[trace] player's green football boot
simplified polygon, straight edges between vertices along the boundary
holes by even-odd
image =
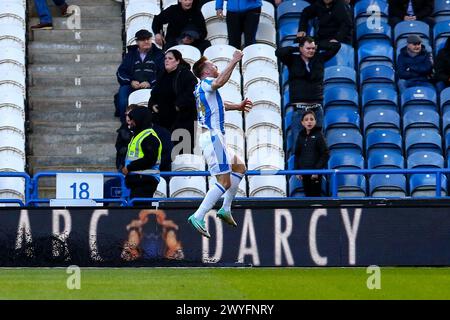
[[[219,209],[216,216],[227,223],[235,227],[237,227],[237,224],[233,218],[231,213],[230,211],[226,211],[222,208],[220,209]]]
[[[199,220],[195,218],[194,214],[193,214],[188,218],[188,222],[200,233],[204,236],[208,238],[210,238],[210,235],[208,231],[206,230],[205,223],[203,220]]]

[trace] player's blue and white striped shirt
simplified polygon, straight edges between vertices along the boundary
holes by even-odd
[[[209,77],[200,81],[197,85],[195,89],[196,105],[197,107],[198,121],[201,127],[206,128],[212,130],[219,130],[225,135],[224,122],[224,116],[225,110],[222,99],[218,90],[213,90],[212,85],[214,78]]]

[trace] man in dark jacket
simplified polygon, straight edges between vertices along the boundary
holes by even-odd
[[[431,27],[435,22],[432,16],[434,9],[434,0],[388,0],[389,8],[389,22],[392,27],[395,27],[396,24],[402,21],[412,21],[419,20],[428,23]]]
[[[440,92],[444,89],[450,86],[450,38],[447,38],[445,45],[439,52],[436,58],[436,71],[435,78],[437,82],[436,87],[437,85],[438,92]]]
[[[289,47],[277,48],[276,53],[277,57],[288,67],[289,73],[289,84],[290,102],[296,112],[294,114],[293,125],[299,126],[299,116],[303,111],[311,110],[315,112],[318,127],[322,127],[323,113],[322,107],[323,97],[323,89],[324,63],[332,58],[340,50],[340,43],[336,42],[331,42],[328,49],[320,53],[316,53],[316,45],[313,39],[309,37],[304,37],[299,40],[299,48],[295,47]],[[300,55],[296,54],[300,50]]]
[[[159,46],[164,46],[165,50],[179,44],[191,45],[199,49],[203,53],[206,48],[212,45],[207,39],[206,41],[207,32],[205,20],[200,8],[193,5],[193,0],[179,0],[179,3],[171,6],[167,8],[154,18],[152,25],[153,32],[155,33],[155,41]],[[162,36],[163,25],[168,24],[166,37]]]
[[[130,190],[130,199],[138,197],[149,198],[153,197],[155,191],[160,180],[159,167],[161,162],[162,150],[162,144],[157,134],[152,128],[152,112],[146,107],[140,106],[129,112],[128,116],[130,119],[130,128],[133,132],[133,137],[128,146],[127,155],[125,161],[125,165],[122,169],[122,173],[126,176],[125,181],[127,186]]]
[[[422,43],[421,38],[417,35],[410,35],[407,39],[407,46],[401,49],[400,53],[397,60],[397,72],[399,80],[398,85],[400,92],[403,92],[406,88],[420,86],[425,87],[429,87],[434,89],[434,85],[430,82],[432,77],[433,69],[433,59],[431,53],[427,51],[425,47]]]
[[[305,36],[308,28],[309,21],[315,18],[318,18],[318,29],[316,33],[318,40],[319,49],[327,49],[331,45],[330,42],[336,41],[352,45],[353,33],[353,29],[352,18],[346,5],[342,0],[317,0],[317,1],[304,9],[301,15],[297,36],[300,38]]]
[[[158,47],[151,42],[152,35],[148,30],[142,29],[135,33],[137,45],[129,47],[127,53],[118,69],[116,74],[120,87],[118,97],[118,104],[121,122],[125,123],[125,110],[128,104],[128,97],[133,91],[141,89],[151,89],[156,82],[157,76],[164,70],[164,54]]]

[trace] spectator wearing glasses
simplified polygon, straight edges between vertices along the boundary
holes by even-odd
[[[397,60],[397,72],[399,80],[398,83],[399,91],[403,92],[406,88],[419,86],[424,87],[429,87],[434,89],[434,85],[431,83],[433,72],[433,61],[432,54],[426,50],[425,46],[422,43],[420,36],[416,35],[409,35],[407,39],[407,45],[401,49],[400,53]]]

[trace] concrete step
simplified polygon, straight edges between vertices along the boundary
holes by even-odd
[[[67,139],[60,137],[61,138],[60,142],[51,144],[40,143],[36,143],[31,145],[31,155],[36,156],[45,156],[49,155],[56,156],[83,156],[94,159],[100,154],[105,155],[111,154],[115,155],[116,151],[113,143],[102,143],[76,144],[70,143],[72,142]]]
[[[56,165],[52,166],[44,164],[40,165],[37,165],[33,168],[33,172],[29,172],[33,174],[37,172],[49,171],[64,172],[118,172],[114,165],[113,166],[109,165],[96,165],[92,166],[88,165],[79,166],[75,165]],[[44,186],[42,187],[56,186],[56,179],[51,177],[46,177],[39,180],[39,187]]]
[[[58,122],[65,121],[78,122],[76,123],[89,121],[93,119],[100,119],[110,121],[114,121],[119,118],[114,117],[114,106],[104,106],[106,107],[97,108],[94,110],[82,110],[82,111],[78,109],[67,111],[55,109],[55,111],[32,110],[29,114],[32,121],[37,121],[42,122],[46,121],[51,122]]]
[[[29,63],[38,64],[75,64],[73,63],[82,64],[93,64],[98,62],[115,64],[119,66],[122,60],[122,55],[120,52],[106,53],[48,53],[36,52],[29,55]]]
[[[108,76],[115,77],[116,72],[118,67],[116,64],[94,64],[90,65],[86,64],[78,64],[38,64],[30,65],[28,69],[30,74],[33,76],[40,75],[56,76],[62,74],[66,76],[72,75],[79,76]]]
[[[119,86],[115,77],[107,76],[85,76],[81,77],[71,76],[50,77],[46,76],[32,76],[32,75],[28,77],[28,86],[51,87],[64,86],[67,88],[86,88],[99,85],[108,86],[116,86],[116,91],[119,87]]]
[[[92,134],[101,133],[115,136],[115,132],[118,127],[120,127],[120,120],[112,121],[102,121],[94,119],[90,121],[69,122],[71,121],[59,122],[37,121],[31,120],[31,129],[33,135],[69,135]]]
[[[40,164],[44,163],[48,166],[52,166],[67,167],[67,166],[80,168],[87,167],[95,168],[96,167],[100,168],[106,166],[110,167],[115,165],[115,152],[110,154],[99,154],[94,157],[89,157],[82,155],[74,155],[52,156],[45,155],[39,156],[29,156],[28,160],[32,168],[36,168],[36,164]]]
[[[43,55],[48,53],[55,54],[70,53],[74,54],[97,53],[118,53],[122,54],[123,50],[123,46],[121,42],[113,41],[108,42],[102,41],[101,42],[95,41],[83,41],[71,42],[29,42],[28,49],[29,55]]]
[[[121,6],[119,3],[112,1],[109,3],[101,4],[103,3],[95,3],[97,2],[92,0],[90,4],[87,0],[86,4],[79,5],[80,11],[80,17],[89,18],[102,17],[100,18],[115,17],[120,17],[122,11]],[[49,6],[52,17],[61,17],[60,9],[53,5]],[[34,7],[30,9],[30,17],[38,17],[36,9]],[[73,17],[69,17],[65,19],[75,18]],[[71,6],[73,3],[68,2]]]
[[[42,144],[49,144],[53,145],[58,143],[65,144],[83,145],[92,143],[105,144],[115,144],[116,138],[115,132],[110,134],[98,133],[93,133],[88,135],[81,133],[77,135],[67,135],[63,137],[59,136],[49,135],[41,136],[35,135],[31,135],[29,140],[33,145]]]
[[[36,41],[51,42],[55,41],[68,42],[77,42],[82,40],[91,41],[113,41],[122,42],[122,35],[120,31],[122,29],[117,29],[117,32],[106,32],[106,30],[88,30],[84,29],[82,30],[34,30],[30,35],[30,41]]]
[[[86,99],[85,97],[81,97],[76,99],[69,97],[51,97],[47,98],[39,97],[30,97],[29,101],[29,105],[30,109],[42,112],[48,111],[53,112],[51,111],[57,110],[67,112],[78,110],[81,112],[85,112],[87,110],[91,110],[97,108],[103,108],[104,106],[110,108],[114,108],[114,102],[112,96],[108,96],[106,97],[97,97],[94,99]],[[78,108],[76,103],[77,99],[79,101]]]
[[[121,4],[116,1],[112,0],[67,0],[68,5],[88,6],[96,5],[100,5],[109,6],[107,5],[114,6],[121,6]],[[27,0],[28,5],[33,7],[34,9],[34,1],[32,0]],[[47,2],[49,7],[54,7],[56,6],[53,1],[48,1],[50,2]]]
[[[38,96],[45,97],[63,96],[68,97],[89,97],[106,96],[109,94],[113,96],[117,91],[117,85],[107,85],[103,86],[89,86],[81,87],[77,86],[69,87],[44,87],[46,88],[40,86],[30,87],[28,91],[30,96],[40,97]]]
[[[82,30],[86,29],[97,30],[107,30],[111,31],[113,30],[119,34],[122,30],[123,24],[122,17],[118,17],[100,18],[99,17],[93,18],[86,18],[82,16],[80,21],[80,25],[77,25],[77,28]],[[53,24],[54,30],[73,30],[73,23],[71,20],[69,23],[67,18],[59,17],[53,17]],[[39,18],[30,18],[29,25],[35,25],[39,23]]]

